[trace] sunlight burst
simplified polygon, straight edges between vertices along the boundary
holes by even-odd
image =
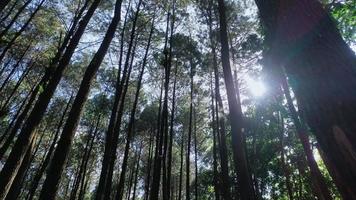
[[[263,82],[262,82],[259,80],[255,80],[251,78],[248,78],[247,81],[247,86],[249,91],[252,95],[256,97],[260,97],[264,95],[266,91],[266,87]]]

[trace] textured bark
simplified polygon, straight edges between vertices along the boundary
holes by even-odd
[[[63,129],[61,136],[59,140],[50,165],[39,199],[48,200],[55,199],[56,193],[57,192],[61,176],[65,163],[67,159],[71,144],[79,122],[83,107],[88,97],[90,91],[90,87],[95,75],[99,68],[107,52],[115,33],[120,20],[122,0],[117,0],[115,6],[114,15],[101,44],[87,68],[84,74],[83,79],[80,86],[72,107],[70,111],[66,122]]]
[[[297,99],[300,108],[303,112],[306,120],[325,154],[335,166],[342,180],[348,188],[348,194],[343,194],[343,199],[356,199],[356,152],[356,122],[356,93],[354,89],[356,85],[356,58],[354,53],[343,40],[332,19],[318,0],[290,0],[286,1],[276,0],[268,3],[262,0],[256,0],[260,13],[261,20],[264,26],[266,34],[265,42],[269,49],[265,51],[265,55],[268,59],[265,64],[266,69],[273,71],[273,66],[284,68]]]
[[[21,184],[24,177],[26,173],[28,167],[31,161],[32,154],[34,150],[36,141],[36,138],[34,138],[32,142],[31,140],[31,144],[30,147],[26,153],[23,163],[19,169],[19,171],[15,178],[7,195],[6,196],[5,200],[12,200],[17,199],[18,196],[21,190]]]
[[[229,47],[227,33],[227,26],[226,21],[224,0],[218,0],[219,7],[220,29],[221,49],[222,63],[225,83],[229,107],[230,115],[231,126],[232,148],[233,154],[234,166],[238,175],[239,188],[240,197],[242,200],[255,199],[254,188],[252,183],[251,176],[249,170],[246,156],[244,139],[242,129],[243,118],[241,108],[236,96],[239,95],[239,88],[235,88],[233,79],[231,71],[229,51]]]

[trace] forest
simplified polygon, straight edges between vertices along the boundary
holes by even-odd
[[[221,200],[356,200],[356,0],[0,0],[0,200]]]

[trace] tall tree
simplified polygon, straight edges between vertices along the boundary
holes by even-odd
[[[85,72],[78,92],[75,98],[62,132],[61,136],[59,140],[50,165],[39,199],[55,199],[56,192],[57,192],[60,179],[70,148],[76,130],[79,122],[83,107],[88,97],[89,92],[92,81],[104,58],[114,36],[121,17],[121,8],[122,0],[117,0],[115,4],[114,15],[108,28],[104,38],[100,46],[87,68]]]
[[[254,188],[252,182],[246,157],[242,123],[243,123],[243,118],[241,108],[241,104],[237,100],[235,90],[239,96],[238,89],[240,88],[235,88],[233,79],[231,71],[229,51],[228,37],[227,30],[227,24],[225,10],[225,5],[224,0],[218,0],[218,6],[220,22],[220,29],[221,51],[221,58],[226,89],[228,101],[229,109],[229,113],[231,124],[231,132],[233,157],[235,169],[238,175],[239,179],[239,186],[240,198],[243,200],[251,199],[255,199]]]
[[[321,148],[330,161],[334,164],[343,182],[347,183],[346,191],[341,193],[345,199],[356,199],[356,193],[354,189],[356,185],[356,161],[355,156],[356,150],[355,123],[356,115],[354,102],[356,97],[354,89],[356,85],[355,76],[356,55],[343,40],[332,19],[319,1],[314,0],[310,1],[303,0],[277,1],[269,2],[256,0],[261,20],[266,33],[265,42],[269,50],[265,50],[265,67],[273,72],[273,67],[284,68],[289,79],[299,105],[305,116],[306,121],[314,133]]]

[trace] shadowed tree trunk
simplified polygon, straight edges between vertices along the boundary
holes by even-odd
[[[66,105],[58,124],[51,144],[47,152],[43,161],[40,166],[40,167],[35,174],[30,185],[30,188],[28,194],[26,198],[28,200],[32,200],[34,196],[39,183],[51,159],[55,146],[57,142],[60,131],[64,121],[65,117],[70,106],[72,101],[73,95],[72,95]]]
[[[0,13],[2,13],[4,9],[10,2],[10,0],[3,0],[1,1],[0,2]]]
[[[129,124],[128,125],[127,136],[124,154],[123,160],[121,168],[121,172],[120,176],[116,198],[118,200],[122,200],[124,186],[126,173],[127,164],[129,153],[131,140],[132,140],[134,128],[135,118],[140,91],[142,83],[142,80],[144,72],[148,54],[151,42],[151,40],[154,28],[154,18],[153,18],[150,32],[146,49],[145,54],[143,59],[142,68],[139,75],[134,102],[132,108],[130,116]]]
[[[38,5],[34,11],[30,16],[28,20],[23,25],[20,30],[15,33],[14,37],[13,37],[2,51],[2,53],[0,55],[0,62],[2,62],[7,52],[13,45],[18,37],[26,30],[30,23],[38,12],[42,7],[43,3],[47,0],[42,0]],[[1,41],[1,37],[0,39]]]
[[[78,44],[80,39],[83,34],[88,23],[94,13],[100,2],[100,0],[95,0],[81,21],[77,30],[73,36],[63,56],[45,89],[40,95],[33,109],[25,123],[13,148],[0,174],[0,179],[2,180],[0,183],[0,200],[7,194],[9,188],[19,168],[27,150],[32,139],[35,135],[34,131],[40,122],[53,95],[62,76],[62,74],[68,65],[76,47]]]
[[[259,9],[260,17],[266,33],[265,43],[269,50],[265,52],[265,68],[272,71],[274,66],[278,68],[284,68],[289,79],[299,105],[299,109],[303,111],[306,120],[326,156],[333,163],[348,191],[342,193],[343,199],[356,199],[356,145],[356,103],[356,94],[355,90],[356,84],[356,55],[343,40],[332,19],[318,0],[290,0],[286,1],[276,0],[268,2],[261,0],[256,0]]]
[[[100,46],[86,70],[84,74],[83,79],[80,86],[72,107],[70,111],[66,122],[63,129],[61,136],[59,140],[50,165],[39,199],[44,200],[48,200],[55,199],[56,194],[64,166],[67,159],[71,144],[80,119],[83,107],[88,97],[90,91],[90,87],[94,77],[102,62],[108,50],[115,33],[120,20],[122,0],[117,0],[115,6],[114,15],[103,40]]]
[[[122,65],[122,61],[124,44],[124,36],[128,15],[130,8],[130,0],[127,10],[121,32],[120,37],[120,44],[119,67],[115,86],[114,103],[111,112],[110,118],[107,131],[106,130],[105,143],[104,154],[101,169],[99,181],[96,192],[95,197],[96,200],[101,200],[104,198],[106,185],[109,180],[108,179],[111,155],[113,143],[117,140],[114,138],[114,131],[117,115],[119,103],[122,91],[123,82],[126,78],[127,74],[127,69],[128,65],[125,64],[121,81],[120,82],[120,77]],[[130,55],[131,51],[128,51],[127,54]],[[132,45],[130,39],[130,45]]]
[[[164,95],[162,108],[161,115],[159,123],[158,132],[158,136],[156,140],[157,141],[156,146],[154,162],[153,173],[153,179],[150,192],[150,200],[154,200],[158,199],[161,179],[161,174],[163,158],[163,150],[164,136],[165,130],[168,130],[167,126],[168,124],[168,95],[170,76],[171,66],[169,65],[168,54],[168,48],[167,48],[169,29],[169,25],[170,11],[167,14],[167,21],[165,37],[164,53],[164,69],[165,73],[164,84]]]
[[[29,4],[33,1],[31,0],[27,0],[24,4],[24,5],[20,7],[14,16],[5,28],[1,31],[0,36],[0,41],[1,41],[11,27],[16,21],[17,19],[27,6]]]
[[[235,88],[233,79],[231,71],[229,51],[228,37],[227,32],[227,23],[226,21],[224,0],[218,0],[218,6],[220,22],[221,55],[225,83],[227,95],[230,114],[229,115],[231,123],[231,130],[233,158],[234,162],[235,169],[238,175],[238,178],[240,198],[243,200],[250,200],[255,199],[254,189],[251,178],[247,162],[243,132],[242,131],[243,118],[241,109],[240,105],[236,96],[239,95],[239,88]]]
[[[295,126],[297,130],[297,134],[302,144],[306,157],[308,165],[310,169],[311,175],[311,181],[314,186],[316,195],[320,200],[331,200],[332,198],[323,176],[319,169],[314,157],[309,140],[306,127],[304,126],[303,125],[298,116],[298,114],[293,104],[293,100],[292,99],[289,91],[289,87],[287,81],[283,76],[281,82],[282,86],[287,102],[291,117],[292,117]]]
[[[190,154],[191,140],[193,128],[193,114],[194,94],[194,72],[193,65],[191,62],[190,75],[190,102],[189,117],[189,121],[188,134],[187,143],[186,162],[186,200],[190,200]]]

